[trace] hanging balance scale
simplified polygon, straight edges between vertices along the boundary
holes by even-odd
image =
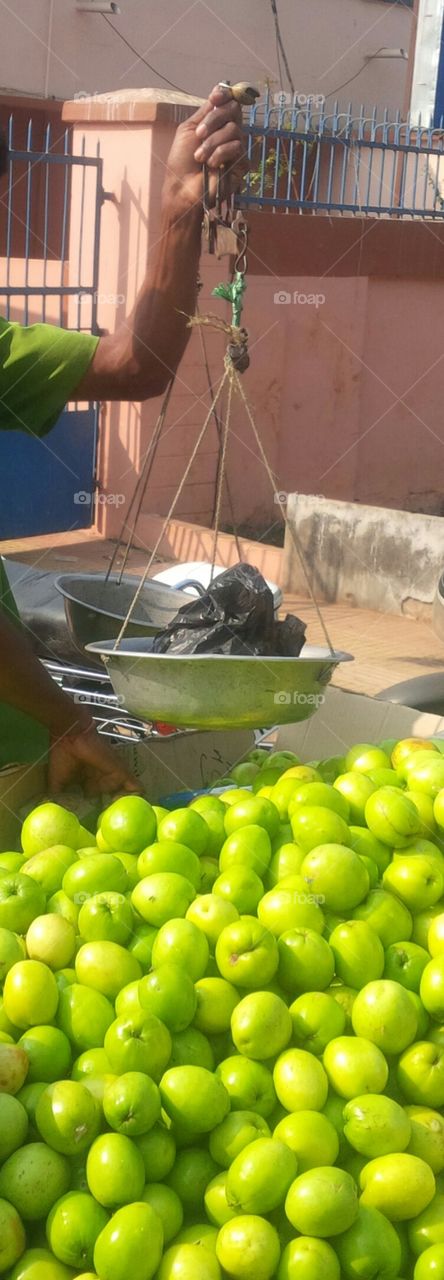
[[[218,174],[215,204],[211,207],[208,169],[203,166],[203,234],[205,251],[219,258],[229,257],[233,265],[230,281],[217,285],[211,293],[231,305],[230,322],[216,315],[189,317],[188,325],[226,333],[227,344],[221,376],[174,497],[116,639],[89,644],[85,647],[103,660],[116,693],[130,713],[144,720],[165,722],[181,728],[200,729],[266,728],[310,718],[339,663],[350,660],[350,655],[334,650],[312,587],[297,533],[287,521],[285,507],[277,498],[278,507],[301,564],[308,591],[326,641],[323,647],[305,644],[299,657],[240,656],[216,654],[185,655],[152,652],[153,638],[128,636],[128,630],[162,541],[207,430],[225,391],[226,401],[220,431],[220,458],[215,506],[212,567],[215,563],[229,442],[233,395],[241,402],[276,502],[275,480],[255,422],[253,412],[240,379],[249,366],[248,333],[241,323],[247,272],[248,227],[243,211],[235,206],[234,195],[226,192],[223,171]],[[134,540],[135,527],[175,378],[171,379],[133,497],[136,512],[124,552],[122,573]],[[224,85],[241,105],[252,105],[259,92],[248,84]],[[110,569],[123,542],[123,530]]]

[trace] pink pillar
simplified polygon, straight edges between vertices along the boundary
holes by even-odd
[[[150,254],[155,251],[160,225],[160,197],[168,153],[176,126],[194,111],[200,100],[158,89],[119,92],[66,102],[63,109],[63,120],[73,126],[73,154],[101,155],[103,163],[103,188],[110,196],[102,205],[98,297],[98,324],[111,333],[130,313],[143,280]],[[97,506],[97,526],[107,536],[115,536],[120,529],[160,407],[158,399],[144,404],[102,404],[100,412],[98,478],[102,496],[123,495],[123,502],[103,501]],[[162,448],[147,500],[147,511],[161,511],[168,509],[170,486],[177,481],[178,459],[170,461],[174,438],[180,442],[180,453],[186,446],[186,428],[180,423],[189,423],[185,402],[187,395],[196,403],[196,389],[182,369],[169,416],[169,423],[179,420],[175,438],[170,431],[167,458]],[[91,266],[93,217],[88,218],[88,205],[81,221],[82,190],[80,168],[74,167],[70,211],[70,261],[77,263],[81,239],[85,270]],[[86,310],[81,318],[87,326],[89,322]]]

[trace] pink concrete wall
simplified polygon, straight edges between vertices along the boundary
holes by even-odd
[[[367,225],[340,219],[283,217],[260,214],[251,217],[250,269],[244,319],[250,334],[251,366],[242,379],[275,480],[270,486],[241,403],[234,402],[227,466],[237,525],[272,542],[281,520],[274,493],[297,491],[435,513],[442,512],[440,473],[444,432],[441,413],[442,355],[440,349],[442,286],[440,278],[423,278],[408,278],[412,257],[406,239],[413,227],[386,221]],[[87,152],[95,154],[98,141],[104,162],[104,186],[115,198],[103,207],[99,295],[124,300],[99,305],[99,322],[110,329],[130,311],[159,234],[160,189],[174,123],[163,114],[156,118],[141,121],[91,121],[74,129],[74,150],[85,140]],[[180,367],[142,511],[141,525],[150,514],[167,514],[210,403],[199,332],[195,331]],[[102,407],[98,477],[104,492],[125,494],[124,506],[100,505],[100,530],[113,537],[120,529],[160,408],[159,399],[143,405],[108,405]],[[199,525],[209,525],[213,514],[218,455],[217,431],[212,420],[173,515]],[[227,305],[210,297],[214,284],[228,276],[228,259],[219,262],[203,253],[200,310],[228,316]],[[203,331],[213,385],[217,385],[223,371],[224,337]],[[418,233],[429,259],[442,247],[437,228],[423,224]],[[308,274],[314,251],[300,252],[314,226],[325,265]],[[71,232],[73,262],[80,232],[78,191],[74,185]],[[231,516],[225,492],[221,517],[229,526]],[[348,248],[338,249],[336,234],[346,231]],[[283,290],[290,302],[275,300]]]

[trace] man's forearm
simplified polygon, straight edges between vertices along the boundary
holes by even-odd
[[[244,149],[241,126],[241,111],[228,88],[218,85],[201,107],[178,127],[168,157],[162,203],[162,222],[157,246],[151,251],[148,273],[132,313],[114,334],[101,338],[89,369],[72,396],[77,399],[142,400],[162,394],[180,362],[189,336],[186,317],[195,313],[203,208],[203,181],[202,164],[206,165],[209,176],[208,199],[210,204],[216,200],[218,173],[233,174],[242,160]]]
[[[114,335],[101,339],[92,365],[78,390],[78,394],[97,399],[145,399],[162,393],[182,358],[189,336],[186,319],[195,312],[201,239],[202,210],[200,206],[182,209],[179,201],[167,197],[164,201],[162,220],[158,243],[153,253],[153,259],[132,313]]]
[[[27,639],[18,628],[0,613],[0,702],[10,705],[32,717],[48,728],[51,735],[58,737],[88,728],[92,720],[86,710],[76,705],[59,688],[36,657]]]

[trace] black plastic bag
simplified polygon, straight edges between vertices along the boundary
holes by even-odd
[[[202,653],[250,656],[298,656],[305,641],[305,623],[289,614],[284,621],[277,621],[274,614],[273,594],[261,574],[251,565],[240,563],[217,577],[203,595],[182,607],[169,625],[154,638],[151,652],[188,655]]]

